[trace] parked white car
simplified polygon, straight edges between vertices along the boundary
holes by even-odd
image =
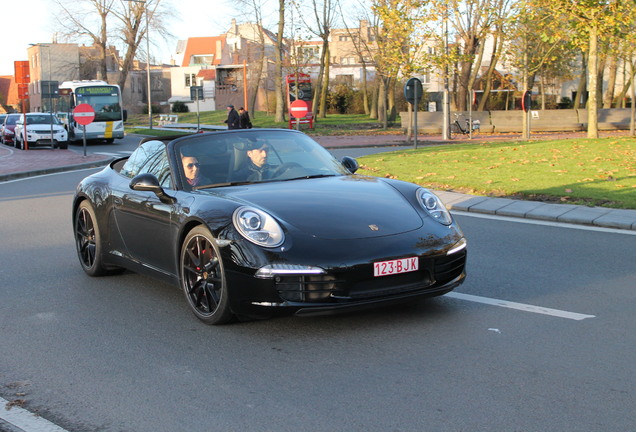
[[[15,130],[15,138],[14,140],[16,148],[24,149],[25,137],[28,144],[29,148],[36,146],[50,146],[54,148],[66,149],[68,146],[68,134],[62,123],[56,116],[49,113],[26,113],[26,127],[24,127],[24,116],[21,116],[16,123]]]

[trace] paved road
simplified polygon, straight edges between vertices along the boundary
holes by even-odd
[[[469,242],[468,280],[451,295],[407,305],[330,317],[273,319],[220,327],[204,326],[191,315],[180,292],[173,287],[133,273],[91,279],[80,270],[73,245],[69,208],[75,184],[90,171],[61,173],[0,184],[0,263],[0,396],[14,405],[9,411],[0,407],[0,419],[46,419],[70,432],[347,431],[527,431],[532,432],[635,431],[636,385],[632,362],[636,354],[632,337],[636,249],[636,233],[579,226],[572,227],[526,219],[507,219],[485,214],[456,214]],[[50,424],[45,428],[20,427],[26,432],[62,432]]]

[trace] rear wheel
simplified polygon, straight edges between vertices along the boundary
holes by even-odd
[[[183,243],[180,257],[181,285],[189,305],[196,317],[207,324],[215,325],[229,323],[234,317],[229,306],[228,292],[223,263],[218,248],[212,235],[209,230],[202,226],[198,226],[188,233]]]
[[[91,204],[86,200],[80,203],[76,212],[74,226],[75,241],[79,260],[84,271],[91,276],[100,276],[108,273],[108,269],[104,266],[102,256],[102,242],[101,235],[94,210]]]

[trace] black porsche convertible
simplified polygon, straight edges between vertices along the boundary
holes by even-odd
[[[355,174],[359,163],[347,157],[340,162],[303,132],[279,129],[251,129],[206,133],[166,139],[144,139],[130,157],[116,160],[99,172],[84,179],[77,187],[72,212],[75,241],[81,267],[90,276],[99,276],[127,269],[156,276],[180,286],[195,316],[207,324],[224,324],[234,319],[268,317],[283,311],[299,314],[324,313],[445,294],[464,281],[467,252],[464,235],[436,194],[413,183]]]

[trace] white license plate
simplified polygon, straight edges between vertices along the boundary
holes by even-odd
[[[416,271],[418,270],[419,266],[419,261],[418,257],[411,257],[407,258],[387,261],[379,262],[374,263],[374,277],[385,276]]]

